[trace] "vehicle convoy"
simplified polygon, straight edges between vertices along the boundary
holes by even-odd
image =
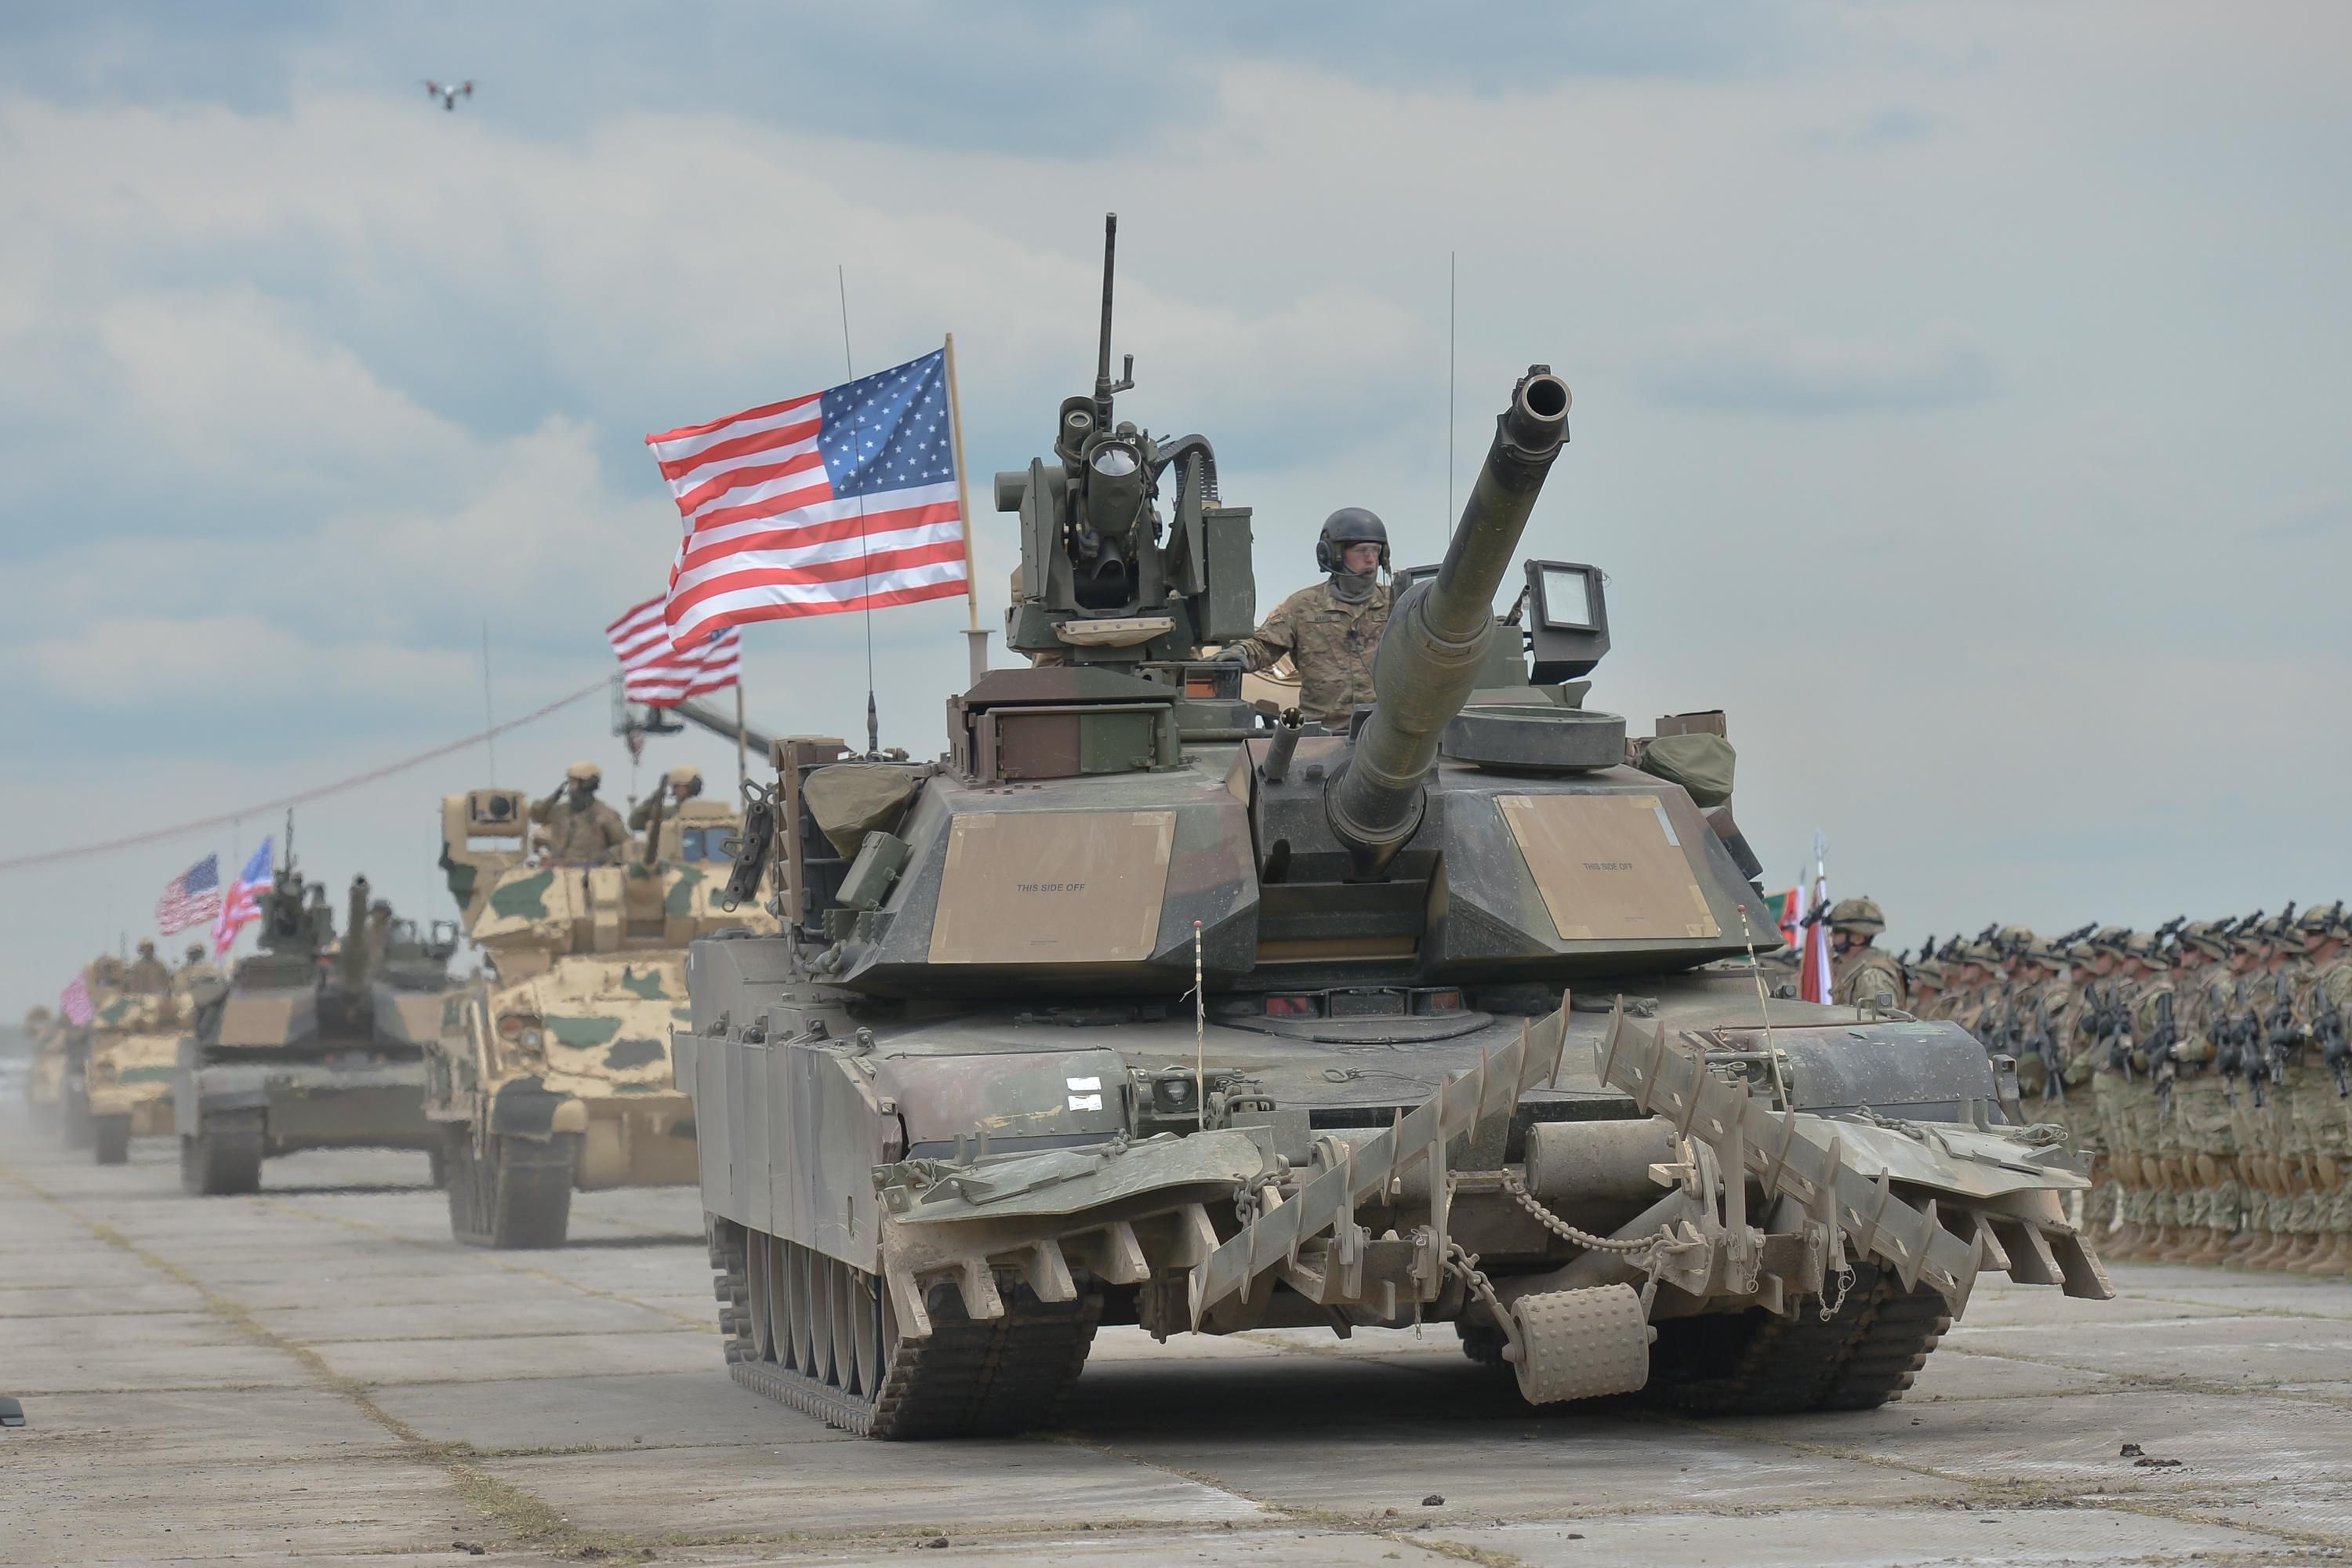
[[[437,1131],[425,1115],[423,1044],[438,1026],[457,933],[445,921],[423,935],[412,922],[393,920],[388,904],[370,905],[367,879],[355,876],[350,889],[345,934],[338,944],[324,884],[304,882],[291,858],[289,854],[261,900],[258,953],[238,961],[226,985],[215,980],[195,989],[194,1029],[180,1039],[173,1100],[184,1189],[205,1195],[257,1191],[263,1160],[314,1148],[383,1147],[426,1152],[436,1184],[442,1176]]]
[[[656,819],[644,851],[623,864],[569,866],[546,862],[532,842],[528,799],[520,790],[480,789],[443,800],[443,864],[469,937],[493,970],[447,994],[426,1046],[427,1104],[449,1173],[450,1225],[458,1240],[496,1247],[550,1247],[565,1241],[572,1191],[696,1182],[693,1108],[673,1083],[667,1037],[685,1016],[684,951],[689,939],[744,921],[716,903],[740,816],[720,803],[692,799]]]
[[[861,1435],[901,1438],[1015,1430],[1048,1418],[1101,1324],[1138,1324],[1154,1335],[1453,1322],[1472,1358],[1507,1367],[1534,1404],[1626,1393],[1709,1412],[1869,1408],[1900,1394],[1988,1268],[2089,1298],[2112,1293],[2061,1201],[2085,1185],[2055,1130],[2021,1127],[2013,1080],[1956,1026],[1764,997],[1754,973],[1720,965],[1776,939],[1727,805],[1729,753],[1719,714],[1686,715],[1629,751],[1623,719],[1582,705],[1609,633],[1597,568],[1534,560],[1507,616],[1493,607],[1547,474],[1566,439],[1570,389],[1540,363],[1517,383],[1441,566],[1409,573],[1375,659],[1378,700],[1335,734],[1286,717],[1257,729],[1232,667],[1197,657],[1252,623],[1248,510],[1222,503],[1207,440],[1156,437],[1113,418],[1110,365],[1108,255],[1096,392],[1062,404],[1054,456],[996,479],[998,508],[1019,512],[1024,567],[1010,646],[1052,661],[989,674],[949,704],[950,752],[935,764],[846,756],[837,742],[781,741],[774,795],[754,804],[730,891],[773,886],[781,933],[719,932],[688,949],[691,1021],[673,1047],[694,1105],[722,1328],[735,1380]]]

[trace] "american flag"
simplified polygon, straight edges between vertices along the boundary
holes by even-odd
[[[60,1009],[68,1023],[78,1027],[89,1025],[95,1013],[85,973],[79,973],[60,994]]]
[[[625,673],[625,692],[628,700],[656,707],[673,706],[684,699],[738,685],[740,672],[740,633],[727,628],[691,648],[680,649],[673,646],[665,616],[667,595],[657,596],[634,607],[607,626],[608,637]]]
[[[964,524],[959,501],[943,351],[812,395],[647,437],[686,524],[667,601],[666,618],[674,644],[688,648],[719,629],[753,621],[844,612],[953,596],[967,590]]]
[[[274,869],[273,837],[265,837],[229,889],[213,926],[212,945],[215,959],[226,952],[243,928],[259,918],[258,900],[261,890],[271,884]]]
[[[170,882],[156,904],[155,914],[159,934],[168,935],[215,918],[221,910],[217,855],[209,855]]]

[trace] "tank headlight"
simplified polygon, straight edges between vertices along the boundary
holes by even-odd
[[[525,1048],[537,1049],[541,1046],[543,1037],[541,1030],[534,1028],[525,1028],[520,1037],[520,1042]]]
[[[499,1024],[499,1032],[509,1039],[519,1038],[529,1026],[529,1019],[522,1016],[509,1014],[501,1017]]]

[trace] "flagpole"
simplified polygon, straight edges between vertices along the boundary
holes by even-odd
[[[978,610],[976,565],[973,541],[974,520],[969,495],[953,337],[950,331],[944,338],[945,368],[950,416],[952,450],[964,535],[969,625],[967,632],[970,679],[976,686],[988,668],[987,633],[982,626]]]
[[[745,732],[746,716],[742,680],[740,668],[736,684],[736,724],[738,735],[739,801],[748,807],[748,744]]]

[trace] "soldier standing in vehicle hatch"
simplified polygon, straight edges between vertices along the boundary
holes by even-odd
[[[541,826],[549,858],[563,865],[612,864],[625,854],[630,838],[619,813],[595,798],[602,772],[593,763],[581,762],[567,769],[566,783],[546,799],[531,805],[531,819]]]
[[[1365,508],[1343,508],[1328,517],[1316,545],[1317,563],[1328,574],[1325,582],[1304,588],[1287,597],[1250,637],[1229,645],[1222,657],[1238,661],[1248,670],[1264,669],[1288,655],[1299,673],[1301,713],[1334,731],[1345,731],[1355,707],[1375,700],[1370,661],[1390,617],[1392,585],[1379,578],[1391,563],[1383,521]]]

